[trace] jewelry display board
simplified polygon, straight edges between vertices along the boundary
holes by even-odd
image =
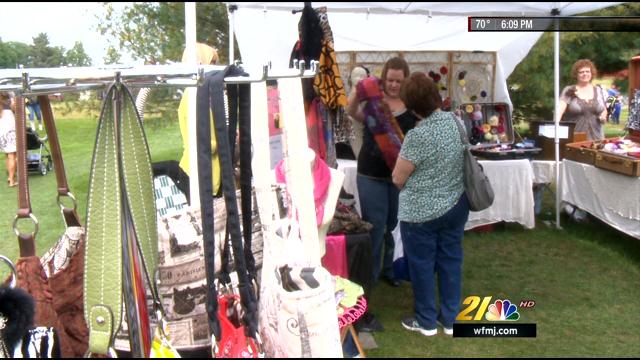
[[[380,77],[385,62],[396,55],[405,59],[409,65],[411,72],[422,71],[434,80],[444,100],[443,109],[454,109],[464,103],[494,103],[495,86],[494,82],[496,62],[496,52],[468,51],[336,51],[336,56],[343,79],[348,79],[351,71],[355,66],[360,65],[367,67],[372,75]],[[345,80],[345,89],[350,93],[350,87]]]

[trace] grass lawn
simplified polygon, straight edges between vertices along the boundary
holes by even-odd
[[[528,230],[517,224],[498,225],[492,233],[466,233],[464,243],[463,296],[492,296],[492,302],[498,299],[508,299],[517,304],[522,300],[535,300],[536,306],[528,309],[519,308],[520,323],[536,323],[537,338],[452,338],[441,334],[429,338],[403,329],[399,320],[412,313],[413,299],[410,283],[404,283],[398,289],[382,283],[375,288],[370,304],[371,311],[380,319],[386,331],[373,334],[379,348],[366,351],[369,357],[582,357],[640,357],[640,311],[634,310],[640,296],[640,240],[631,238],[596,220],[583,224],[574,224],[563,218],[563,231],[548,227],[541,221],[555,219],[553,196],[547,191],[541,216],[537,220],[536,229]],[[97,122],[95,118],[70,116],[58,118],[57,123],[70,187],[78,199],[80,215],[85,221],[88,180]],[[33,212],[40,221],[37,251],[40,256],[52,245],[64,228],[56,204],[55,175],[30,174],[29,182]],[[158,125],[149,119],[146,126],[153,161],[179,159],[182,149],[177,121]],[[3,205],[0,211],[0,253],[14,260],[18,257],[17,239],[11,228],[16,208],[16,188],[9,188],[0,185],[0,198]],[[30,231],[26,220],[20,224],[24,231]],[[0,275],[4,278],[8,271],[0,265]],[[1,161],[0,172],[5,173],[5,163]],[[607,124],[607,131],[620,131]]]

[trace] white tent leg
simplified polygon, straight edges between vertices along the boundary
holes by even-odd
[[[199,208],[200,201],[199,196],[198,170],[197,161],[196,134],[196,98],[197,92],[193,89],[188,92],[187,126],[189,141],[186,145],[189,151],[190,203],[192,207]],[[187,2],[185,5],[185,46],[187,50],[188,58],[187,64],[198,65],[196,53],[196,2]]]
[[[233,64],[235,59],[233,58],[235,57],[234,50],[234,38],[235,34],[234,34],[235,12],[235,6],[234,4],[234,8],[228,8],[229,13],[230,11],[230,16],[228,17],[229,29],[229,64],[231,65]]]

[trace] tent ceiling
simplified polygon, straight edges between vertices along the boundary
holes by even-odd
[[[506,80],[516,66],[526,55],[542,34],[541,32],[468,32],[468,16],[549,16],[553,8],[560,8],[560,15],[568,16],[607,7],[619,3],[556,2],[470,3],[422,2],[391,3],[379,2],[363,3],[313,2],[312,6],[316,8],[326,6],[334,38],[335,51],[431,51],[435,50],[462,51],[492,51],[497,53],[495,81],[495,101],[510,103]],[[301,10],[305,4],[301,2],[285,3],[252,2],[246,3],[227,2],[238,7],[234,12],[235,32],[245,66],[250,72],[260,71],[261,66],[270,62],[275,69],[288,67],[289,59],[293,46],[298,39],[297,29],[300,13],[292,14],[291,10]]]
[[[561,16],[569,16],[619,4],[620,2],[595,3],[585,2],[451,2],[312,2],[313,7],[321,7],[326,6],[330,12],[335,13],[339,12],[356,13],[387,14],[423,14],[457,16],[467,16],[471,15],[480,16],[550,16],[552,9],[559,8]],[[299,10],[303,7],[303,3],[289,2],[243,2],[239,3],[233,2],[227,2],[227,4],[234,4],[241,8],[248,8],[264,10]]]

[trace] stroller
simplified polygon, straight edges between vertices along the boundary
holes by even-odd
[[[46,145],[47,138],[46,136],[42,138],[32,128],[28,127],[26,131],[26,137],[27,155],[26,153],[27,170],[31,172],[38,172],[42,175],[45,175],[53,169],[53,164],[51,154]]]

